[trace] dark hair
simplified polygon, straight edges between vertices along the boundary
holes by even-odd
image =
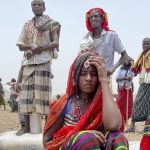
[[[12,77],[11,82],[16,82],[16,80],[17,79],[13,78]]]

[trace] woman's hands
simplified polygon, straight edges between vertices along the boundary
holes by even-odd
[[[103,133],[99,131],[95,130],[87,130],[88,133],[92,133],[96,138],[99,142],[101,146],[103,144],[106,142],[106,139]]]
[[[104,59],[102,56],[89,56],[91,57],[87,60],[89,61],[91,65],[93,65],[97,68],[98,74],[98,79],[100,83],[103,82],[108,82],[107,77],[107,72]]]

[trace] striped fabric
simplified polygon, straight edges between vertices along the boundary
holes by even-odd
[[[70,114],[66,114],[64,120],[64,122],[63,126],[76,125],[77,123],[77,119],[75,120],[74,116],[73,116]]]
[[[22,87],[21,94],[20,93],[21,97],[20,98],[22,102],[22,104],[20,108],[20,111],[23,113],[28,113],[32,112],[33,108],[35,108],[36,112],[41,114],[46,115],[48,114],[49,104],[49,103],[51,99],[51,71],[50,64],[48,63],[43,63],[45,64],[24,66],[23,71]]]
[[[128,150],[129,148],[128,141],[124,135],[122,135],[124,134],[118,131],[113,131],[115,132],[109,132],[106,137],[107,141],[105,149],[108,150]]]
[[[134,102],[133,108],[132,119],[134,122],[143,121],[147,120],[148,115],[150,114],[150,84],[148,84],[144,83],[140,85],[139,89]]]
[[[150,123],[149,125],[145,125],[144,131],[143,135],[144,133],[144,136],[149,136],[150,138]]]
[[[127,140],[121,132],[111,132],[107,134],[106,139],[106,144],[100,145],[100,144],[96,138],[93,134],[88,132],[89,131],[80,131],[73,135],[69,140],[70,141],[65,142],[61,148],[59,149],[62,150],[128,150],[128,142]]]
[[[79,132],[78,132],[71,137],[69,141],[64,143],[62,147],[61,146],[60,150],[101,150],[99,144],[98,140],[96,138],[93,134],[89,133],[86,131],[81,131]]]

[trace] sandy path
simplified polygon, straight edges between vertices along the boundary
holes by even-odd
[[[1,106],[0,109],[0,133],[8,131],[14,131],[12,130],[16,131],[20,129],[20,126],[18,117],[18,113],[16,112],[10,112],[10,110],[9,106],[7,106],[5,111],[3,110],[3,106]],[[131,134],[126,134],[127,137],[129,141],[139,141],[141,139],[142,135],[143,134],[135,133],[129,133]],[[142,130],[144,126],[144,122],[140,123],[137,123],[136,126],[137,131],[141,131]],[[44,123],[44,120],[43,121]],[[129,122],[130,124],[130,121]]]

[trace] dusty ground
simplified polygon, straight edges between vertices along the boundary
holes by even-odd
[[[8,131],[12,131],[14,130],[16,131],[20,129],[20,126],[18,117],[18,113],[16,112],[14,112],[12,113],[9,106],[7,104],[5,112],[2,105],[0,108],[0,133]],[[140,141],[140,140],[142,136],[142,134],[136,133],[131,133],[129,134],[125,134],[127,137],[129,141]],[[136,125],[136,129],[137,131],[141,131],[142,130],[144,126],[144,122],[140,123],[137,123]],[[130,124],[130,121],[127,123]],[[44,124],[44,119],[43,122]]]

